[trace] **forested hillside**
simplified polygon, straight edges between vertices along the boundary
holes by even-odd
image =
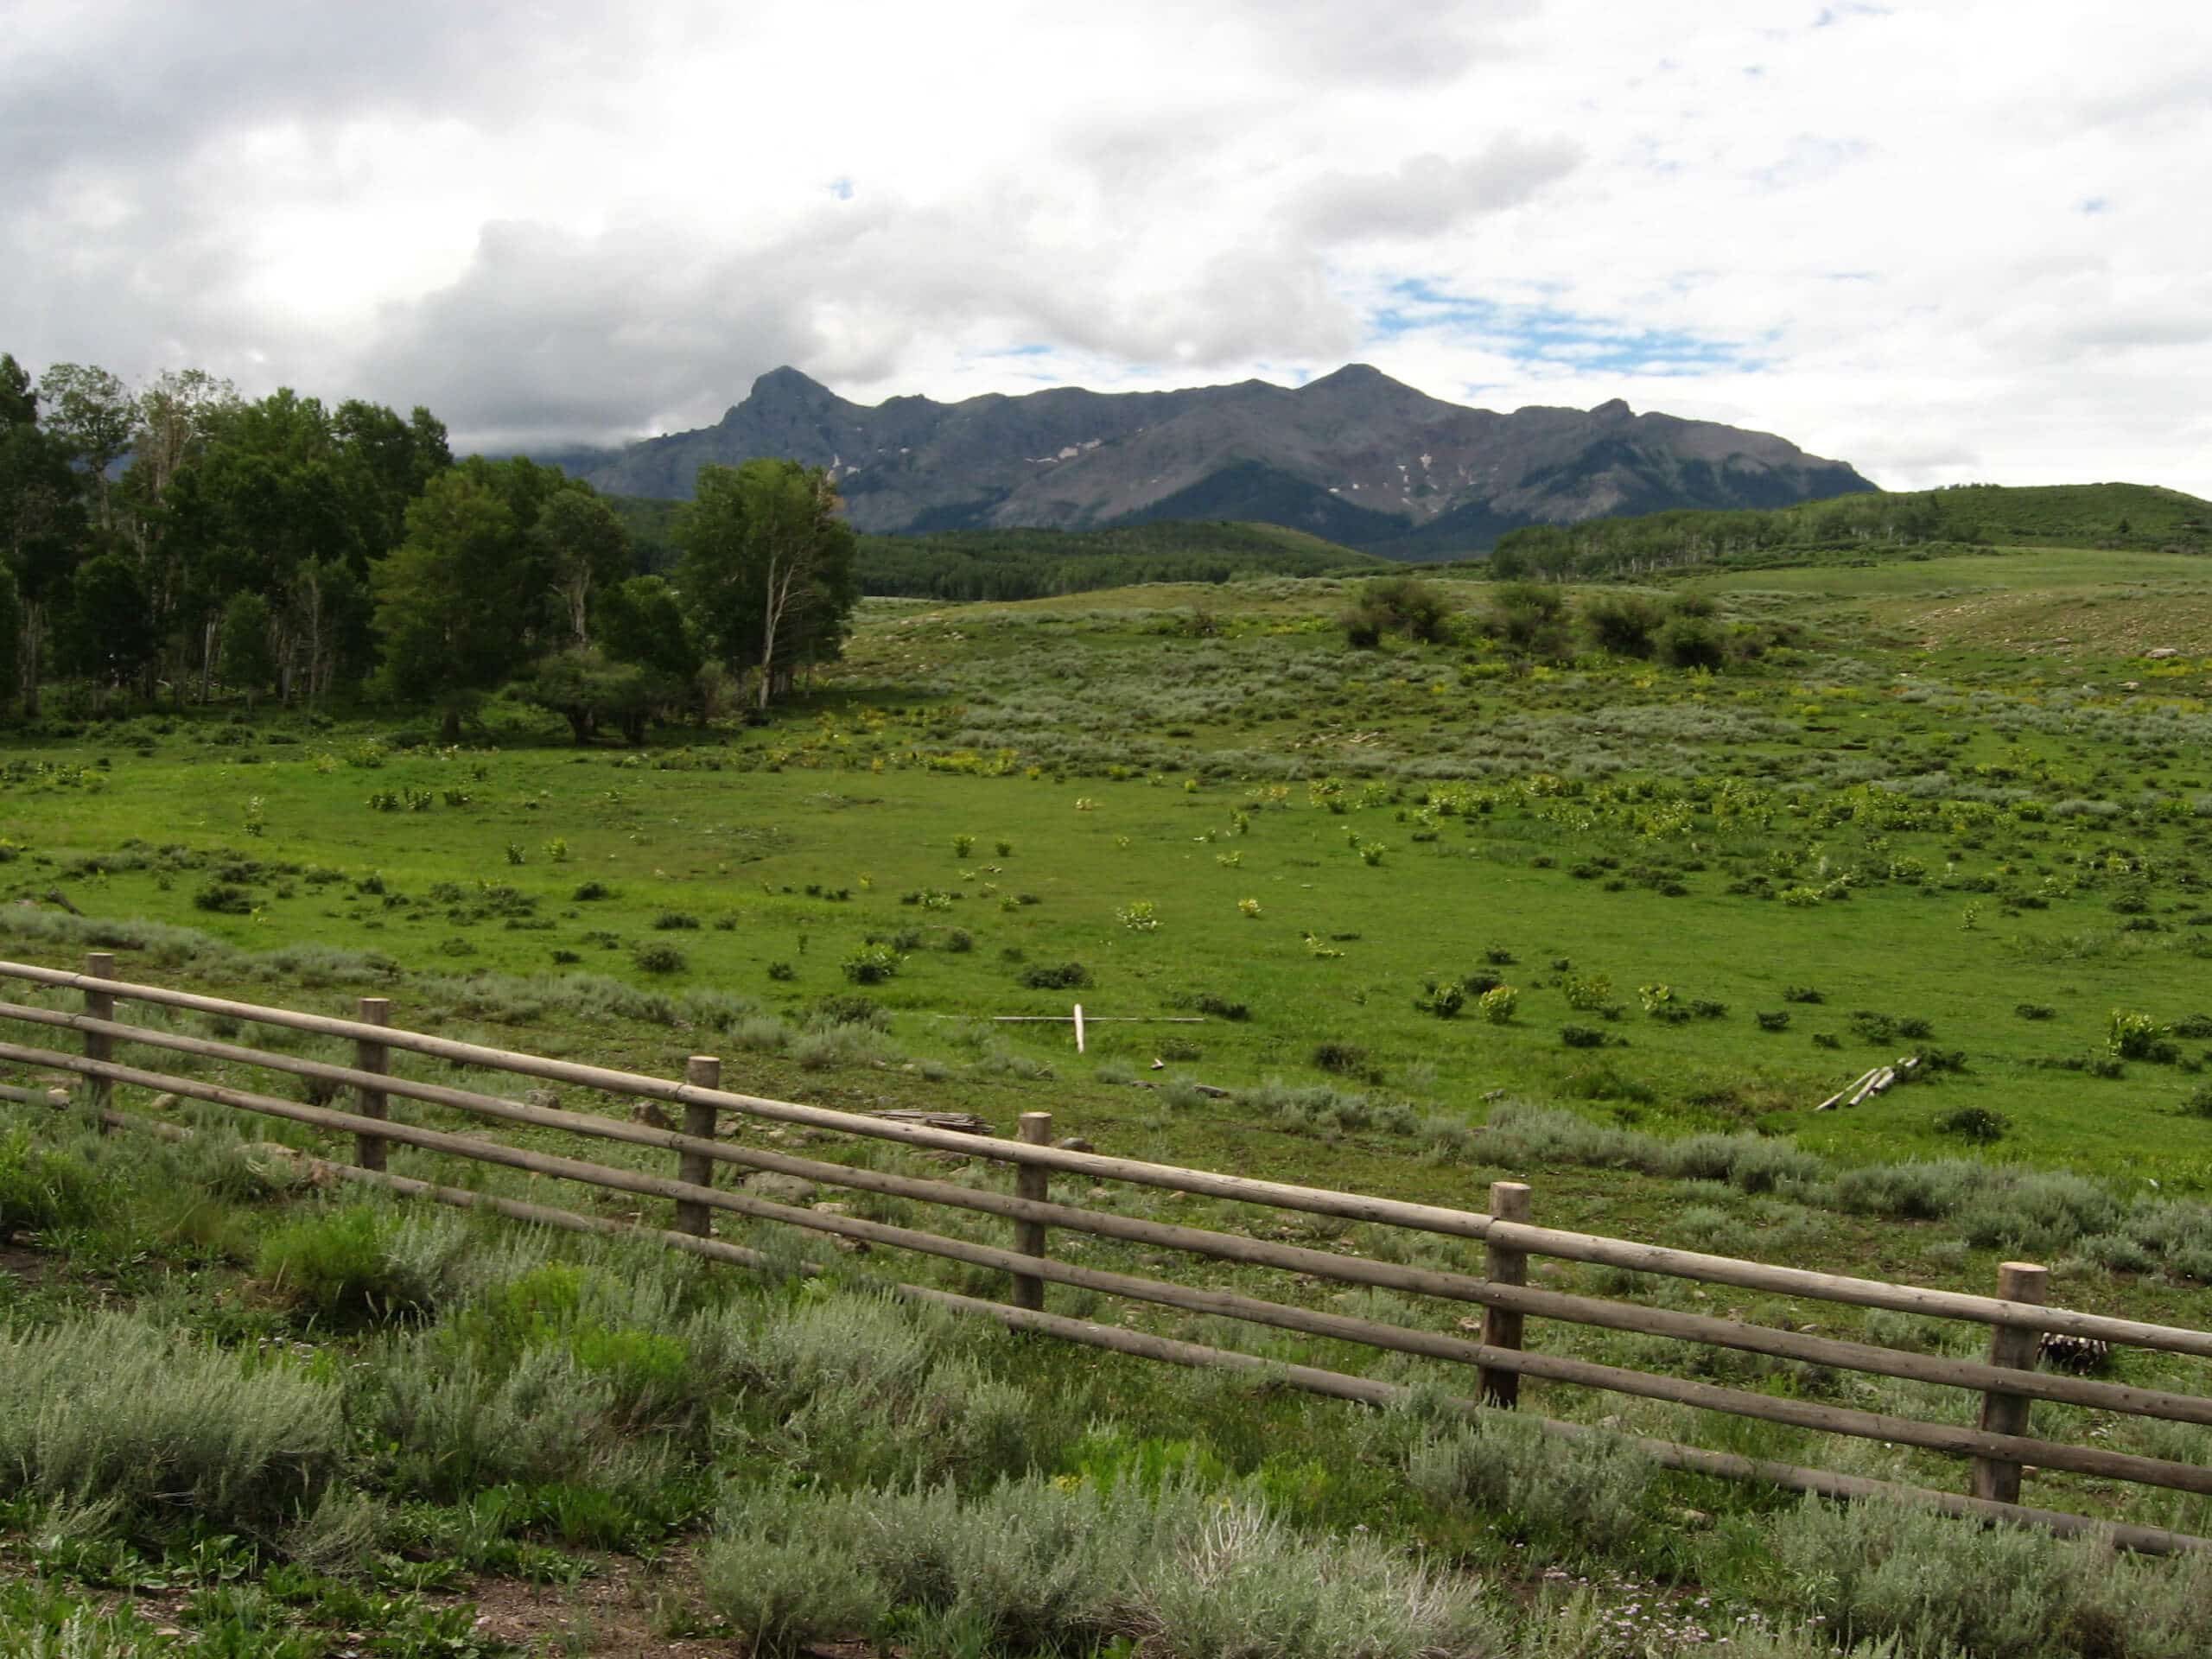
[[[1711,512],[1680,511],[1513,530],[1499,539],[1490,563],[1495,574],[1554,578],[1642,573],[1688,565],[1753,566],[1777,563],[1796,563],[1826,552],[1861,556],[1876,550],[1949,545],[2030,545],[2186,551],[2212,551],[2212,504],[2177,491],[2126,483],[2027,487],[1972,485],[1926,492],[1855,495],[1772,511]]]
[[[964,531],[917,537],[861,536],[855,569],[861,592],[873,595],[966,601],[1012,601],[1155,582],[1216,582],[1259,575],[1311,575],[1375,569],[1387,562],[1303,532],[1272,524],[1217,522],[1159,522],[1087,532],[1052,530]],[[608,502],[629,531],[645,569],[672,569],[680,553],[672,537],[677,503],[646,498],[613,497]]]

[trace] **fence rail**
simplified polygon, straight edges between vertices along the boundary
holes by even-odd
[[[2056,1471],[2212,1496],[2212,1466],[2041,1438],[2028,1432],[2034,1401],[2212,1427],[2212,1397],[2035,1370],[2040,1333],[2212,1358],[2212,1333],[2044,1305],[2041,1268],[2007,1262],[1995,1298],[1838,1275],[1531,1225],[1526,1185],[1495,1183],[1486,1213],[1238,1177],[1052,1146],[1049,1113],[1024,1113],[1015,1138],[1001,1140],[725,1090],[716,1058],[691,1056],[679,1081],[493,1048],[393,1027],[385,999],[361,998],[359,1019],[344,1020],[115,980],[111,958],[96,953],[84,973],[0,962],[0,978],[80,993],[81,1011],[0,1000],[0,1020],[77,1035],[82,1051],[0,1041],[0,1062],[79,1079],[77,1102],[102,1126],[185,1131],[113,1109],[117,1087],[158,1090],[353,1137],[353,1163],[324,1163],[346,1179],[575,1231],[649,1233],[673,1249],[741,1265],[758,1265],[757,1252],[712,1236],[715,1213],[741,1216],[1007,1274],[1005,1303],[906,1284],[899,1294],[1031,1331],[1172,1363],[1261,1370],[1294,1387],[1376,1404],[1404,1395],[1402,1386],[1065,1317],[1046,1310],[1047,1284],[1472,1367],[1476,1395],[1491,1408],[1516,1408],[1521,1377],[1531,1377],[1969,1459],[1971,1497],[1630,1436],[1662,1465],[1837,1496],[1903,1495],[1949,1511],[2098,1534],[2142,1550],[2212,1549],[2212,1540],[2020,1504],[2024,1471]],[[1664,1338],[1844,1370],[1961,1389],[1980,1396],[1976,1427],[1788,1397],[1530,1349],[1530,1319]],[[1528,1285],[1532,1256],[1593,1263],[1767,1293],[1980,1324],[1992,1329],[1987,1361],[1916,1353],[1797,1330]],[[1047,1184],[1057,1173],[1484,1243],[1483,1275],[1420,1267],[1054,1201]],[[1104,1238],[1481,1307],[1480,1339],[1081,1264],[1050,1254],[1053,1231]],[[670,1203],[668,1227],[613,1220],[390,1173],[385,1160],[394,1144]],[[1011,1192],[808,1157],[730,1138],[728,1119],[781,1123],[1014,1165]],[[1012,1223],[1011,1249],[793,1205],[715,1184],[723,1165],[990,1216]],[[395,1052],[683,1107],[683,1128],[538,1104],[395,1073]],[[654,1174],[412,1124],[389,1116],[395,1099],[673,1154],[673,1174]],[[353,1042],[350,1066],[118,1019],[120,1003],[210,1014]],[[117,1057],[131,1046],[293,1076],[353,1096],[350,1111],[136,1065]],[[1540,1418],[1544,1432],[1571,1438],[1606,1432]],[[39,1103],[36,1088],[3,1087],[0,1097]]]

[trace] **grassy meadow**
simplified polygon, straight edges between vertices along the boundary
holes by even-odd
[[[2212,1310],[2212,565],[2185,555],[2041,548],[1684,575],[1651,596],[1707,611],[1732,646],[1718,672],[1581,647],[1534,662],[1486,629],[1495,585],[1446,578],[1447,639],[1352,650],[1338,618],[1359,583],[1325,576],[1140,587],[995,605],[868,600],[844,660],[765,725],[662,730],[647,748],[578,747],[529,708],[495,701],[460,747],[399,712],[50,708],[43,726],[0,739],[0,956],[61,965],[111,949],[121,975],[333,1012],[385,995],[396,1024],[675,1076],[690,1052],[720,1052],[730,1087],[842,1107],[1049,1111],[1099,1150],[1479,1207],[1492,1179],[1531,1179],[1540,1223],[1985,1292],[2005,1256],[2050,1262],[2054,1301],[2196,1325]],[[1377,1414],[949,1325],[868,1295],[867,1280],[932,1269],[760,1237],[791,1270],[757,1280],[429,1217],[292,1181],[265,1145],[315,1146],[308,1132],[170,1105],[194,1141],[137,1144],[13,1107],[0,1150],[0,1653],[620,1650],[746,1639],[769,1653],[841,1637],[906,1653],[1676,1654],[1730,1640],[1735,1652],[2202,1653],[2202,1573],[1872,1509],[1846,1513],[1553,1448],[1429,1408]],[[1541,1412],[1959,1490],[1960,1465],[1920,1454],[1532,1383]],[[162,1408],[235,1428],[183,1486],[131,1484],[143,1446],[95,1433],[92,1377],[152,1354]],[[1967,1395],[1729,1354],[1699,1356],[1711,1380],[1966,1421]],[[1978,1352],[1976,1332],[1730,1294],[1731,1309],[1892,1344]],[[2030,1502],[2212,1532],[2203,1503],[2043,1473]],[[2038,1427],[2211,1462],[2205,1432],[2037,1405]],[[1091,1240],[1085,1260],[1324,1302],[1324,1288]],[[1449,1389],[1441,1367],[1247,1331],[1229,1344]],[[1128,1192],[1084,1199],[1212,1226],[1278,1229],[1283,1216]],[[1701,1307],[1704,1292],[1551,1263],[1537,1282]],[[1097,1539],[1054,1566],[1057,1600],[1021,1602],[1013,1540]],[[1317,1223],[1313,1240],[1461,1268],[1480,1252]],[[1544,1325],[1537,1344],[1624,1364],[1663,1358],[1654,1340]],[[1812,1109],[1868,1068],[1915,1055],[1917,1078],[1852,1110]],[[2203,1391],[2201,1365],[2126,1354],[2121,1380]],[[1001,1240],[990,1223],[865,1202],[855,1212]],[[487,1185],[622,1215],[636,1202],[485,1175]],[[1457,1313],[1359,1292],[1356,1312],[1450,1328]],[[1207,1341],[1220,1332],[1154,1309],[1130,1319]],[[995,1023],[1082,1005],[1101,1025]],[[1055,1310],[1111,1313],[1056,1287]]]

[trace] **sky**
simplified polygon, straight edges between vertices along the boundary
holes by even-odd
[[[1068,384],[1132,391],[1262,378],[1289,385],[1362,360],[1440,397],[1483,406],[1630,404],[1777,432],[1891,486],[2133,480],[2212,495],[2212,28],[2190,0],[1936,0],[1875,6],[1838,0],[1117,0],[1111,5],[656,0],[0,0],[0,346],[29,365],[94,361],[135,381],[189,365],[268,390],[430,406],[465,449],[608,443],[713,422],[765,371],[789,363],[860,403],[916,391],[943,399]]]

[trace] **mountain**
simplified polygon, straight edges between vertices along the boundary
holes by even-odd
[[[1618,399],[1589,410],[1530,406],[1506,415],[1436,400],[1364,365],[1353,365],[1294,389],[1258,381],[1164,392],[1106,394],[1071,387],[942,404],[911,395],[869,406],[849,403],[790,366],[765,374],[717,425],[644,441],[582,467],[595,486],[620,495],[686,498],[700,466],[776,454],[830,468],[860,530],[897,534],[1010,527],[1091,528],[1171,519],[1235,519],[1282,524],[1369,551],[1434,559],[1486,548],[1508,529],[1675,507],[1773,507],[1875,488],[1847,464],[1812,456],[1774,435],[1655,413],[1637,415]]]

